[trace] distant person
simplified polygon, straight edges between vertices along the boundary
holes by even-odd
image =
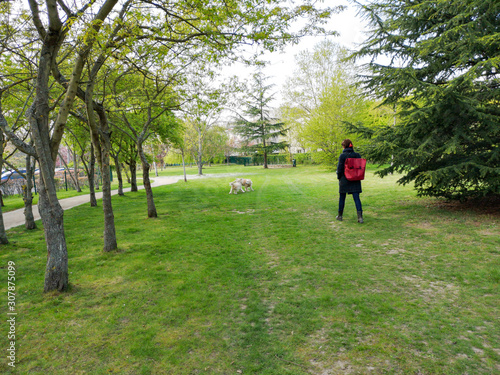
[[[351,181],[347,180],[344,174],[344,165],[347,158],[362,158],[359,153],[354,152],[352,141],[349,139],[345,139],[342,143],[343,151],[340,156],[337,167],[337,177],[339,180],[339,204],[337,220],[342,221],[343,219],[343,213],[345,205],[346,195],[350,193],[353,197],[357,211],[358,223],[363,223],[362,206],[360,199],[360,193],[362,192],[361,181]]]

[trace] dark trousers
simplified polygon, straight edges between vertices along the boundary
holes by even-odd
[[[360,199],[360,193],[352,193],[353,198],[355,203],[356,209],[358,212],[362,212],[362,205]],[[339,200],[339,212],[343,212],[344,210],[347,193],[340,193]]]

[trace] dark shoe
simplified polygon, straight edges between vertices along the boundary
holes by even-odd
[[[339,211],[337,216],[336,219],[336,220],[341,221],[343,220],[343,212]]]
[[[358,211],[357,213],[358,219],[358,223],[362,223],[364,222],[363,220],[363,216],[362,211]]]

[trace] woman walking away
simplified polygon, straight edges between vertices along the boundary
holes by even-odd
[[[351,181],[347,180],[344,174],[344,166],[347,158],[362,158],[359,153],[354,152],[351,140],[345,139],[342,143],[343,151],[340,156],[337,167],[337,176],[339,180],[339,191],[340,195],[339,200],[339,204],[337,220],[342,221],[343,219],[343,213],[345,205],[346,195],[348,194],[352,194],[357,211],[358,223],[363,223],[362,206],[360,199],[360,193],[362,192],[361,181]]]

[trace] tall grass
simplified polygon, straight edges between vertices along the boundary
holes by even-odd
[[[381,180],[369,172],[361,194],[366,224],[358,225],[353,200],[348,198],[343,223],[335,220],[339,187],[334,175],[314,166],[264,171],[260,166],[234,170],[253,180],[255,192],[229,196],[230,177],[197,179],[154,189],[159,218],[147,219],[145,192],[113,197],[119,252],[102,253],[102,211],[84,206],[65,211],[65,223],[69,254],[71,292],[42,294],[46,254],[42,229],[30,233],[20,228],[8,231],[12,243],[1,248],[2,279],[7,280],[7,261],[16,262],[18,323],[16,340],[18,361],[14,372],[7,365],[7,359],[0,360],[1,373],[38,374],[363,374],[491,374],[499,372],[499,223],[498,216],[447,210],[433,200],[417,198],[412,188],[395,185],[396,176]],[[0,307],[0,314],[6,318],[6,301]],[[6,297],[6,281],[2,282],[1,294]],[[3,333],[9,330],[4,318]]]

